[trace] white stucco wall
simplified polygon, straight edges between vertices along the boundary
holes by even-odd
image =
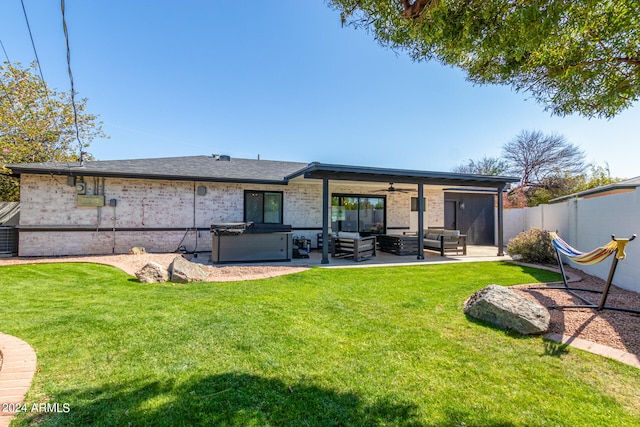
[[[209,251],[211,244],[209,226],[214,223],[243,221],[244,190],[282,191],[284,203],[283,223],[293,225],[295,236],[304,236],[316,243],[316,236],[322,225],[322,186],[320,181],[303,181],[282,185],[229,184],[160,180],[141,180],[118,178],[105,178],[97,181],[90,177],[86,178],[87,194],[101,193],[104,185],[105,207],[76,207],[76,188],[67,184],[67,177],[23,174],[21,178],[21,210],[19,252],[20,256],[47,256],[126,253],[134,246],[141,246],[152,252],[172,252],[182,246],[188,251]],[[410,200],[416,193],[380,193],[387,196],[387,226],[400,232],[410,229]],[[426,189],[428,216],[426,227],[443,224],[444,196],[441,189]],[[359,194],[374,194],[372,186],[347,184],[336,181],[330,183],[330,193]],[[85,231],[29,231],[29,227],[63,228],[83,227]],[[199,186],[205,186],[207,190],[204,196],[197,195],[195,189]],[[153,228],[173,228],[178,230],[152,231]],[[111,199],[116,200],[116,208],[108,206]],[[118,229],[136,229],[133,231],[112,231]]]

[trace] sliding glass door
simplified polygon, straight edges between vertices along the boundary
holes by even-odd
[[[364,235],[375,234],[384,234],[386,229],[386,198],[379,196],[337,195],[332,195],[332,213],[331,218],[332,222],[331,226],[333,231],[339,231],[358,232]]]

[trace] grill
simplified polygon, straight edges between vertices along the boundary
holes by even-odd
[[[291,226],[278,224],[262,224],[248,222],[244,223],[220,223],[211,225],[212,247],[212,263],[238,262],[285,261],[291,261],[293,248]]]

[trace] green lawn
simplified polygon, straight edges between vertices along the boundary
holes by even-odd
[[[142,284],[113,267],[85,264],[60,264],[0,267],[0,331],[25,339],[37,352],[39,369],[26,402],[69,404],[70,413],[27,413],[13,422],[17,425],[179,425],[322,426],[326,425],[477,426],[606,426],[640,425],[640,370],[535,337],[524,338],[465,318],[462,303],[472,292],[492,283],[505,285],[559,280],[556,274],[505,263],[469,263],[453,265],[347,269],[312,269],[304,273],[256,281],[224,283],[174,284]]]

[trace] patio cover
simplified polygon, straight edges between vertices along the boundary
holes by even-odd
[[[503,207],[502,194],[507,184],[520,181],[515,177],[481,175],[409,170],[328,164],[313,162],[306,167],[292,174],[285,177],[286,182],[298,177],[303,177],[307,179],[323,179],[323,241],[327,243],[329,236],[328,232],[329,222],[329,180],[338,180],[393,183],[400,184],[416,184],[418,191],[418,211],[422,211],[424,207],[424,185],[455,186],[467,186],[489,188],[495,189],[498,202],[498,256],[504,256]],[[418,215],[418,232],[419,250],[418,259],[424,259],[423,250],[424,227],[422,215]],[[328,264],[328,245],[323,245],[322,264]]]

